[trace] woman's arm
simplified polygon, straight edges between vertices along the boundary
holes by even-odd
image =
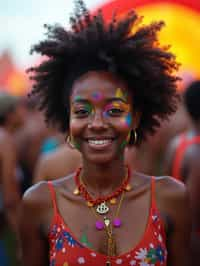
[[[21,208],[19,222],[19,226],[20,240],[22,255],[21,253],[22,261],[22,266],[49,266],[48,257],[48,243],[47,236],[44,232],[47,230],[42,230],[48,226],[44,224],[46,214],[49,207],[49,203],[47,197],[48,192],[46,188],[47,187],[45,183],[40,183],[27,191],[24,196],[21,204]]]

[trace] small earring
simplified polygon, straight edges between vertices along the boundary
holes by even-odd
[[[74,147],[71,135],[69,135],[66,137],[66,141],[70,148],[75,149],[75,147]]]
[[[129,131],[126,141],[128,145],[129,143],[131,138],[131,134],[132,130]]]
[[[138,138],[137,131],[135,130],[137,129],[133,130],[134,138],[134,145],[136,145]]]

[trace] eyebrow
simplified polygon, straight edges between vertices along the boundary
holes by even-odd
[[[120,97],[113,97],[111,98],[106,99],[106,102],[121,101],[119,102],[127,103],[127,101]]]
[[[72,102],[72,104],[79,103],[87,103],[88,105],[89,101],[89,100],[79,97],[78,96],[76,100],[76,97]]]
[[[113,97],[111,98],[105,99],[105,100],[107,103],[115,101],[119,101],[127,104],[127,101],[120,97]],[[79,97],[78,96],[76,100],[76,96],[75,98],[72,102],[73,104],[78,103],[89,103],[90,101],[84,98]]]

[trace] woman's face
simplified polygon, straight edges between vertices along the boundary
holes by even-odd
[[[124,149],[127,143],[127,139],[131,129],[135,128],[134,119],[134,110],[132,110],[132,98],[125,83],[108,72],[98,71],[92,71],[85,74],[75,81],[72,88],[72,92],[70,100],[71,107],[70,116],[70,133],[76,148],[80,150],[84,159],[94,163],[105,163],[118,158],[123,155]]]

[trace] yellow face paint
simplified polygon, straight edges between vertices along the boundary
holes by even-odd
[[[121,89],[122,88],[117,88],[116,93],[115,97],[116,96],[118,98],[120,98],[124,100],[125,102],[126,100],[126,96]]]

